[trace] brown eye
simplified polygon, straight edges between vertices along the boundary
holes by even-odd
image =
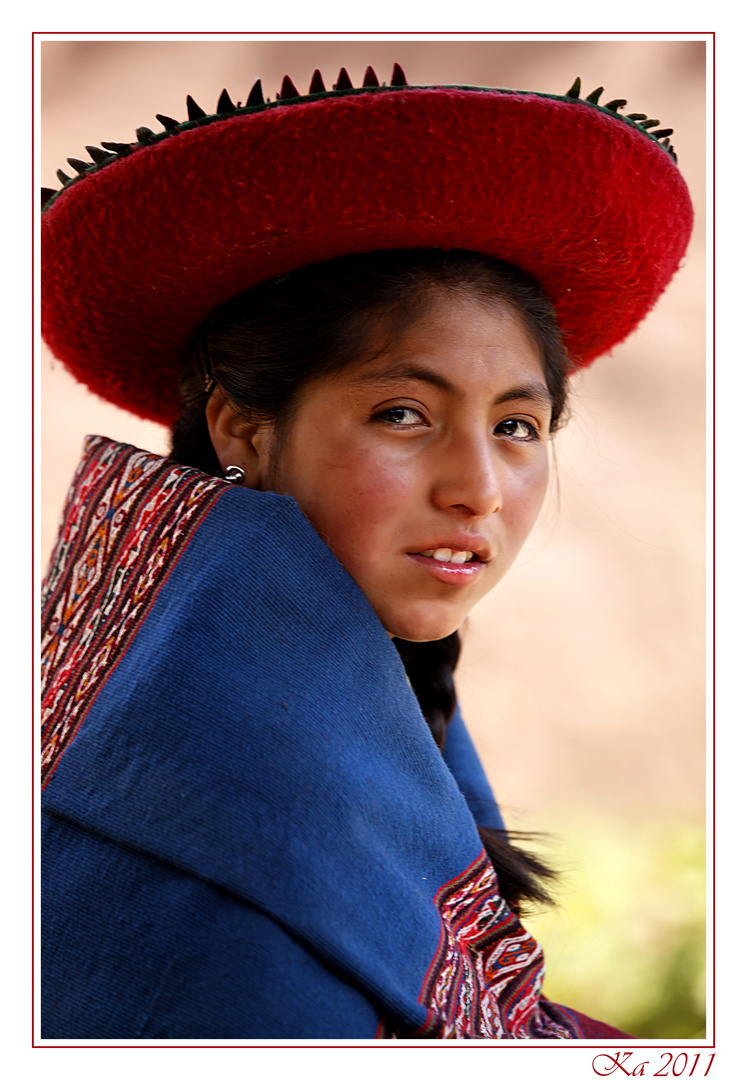
[[[415,409],[407,407],[393,407],[376,414],[375,419],[394,426],[414,426],[422,421],[422,417]]]
[[[514,439],[527,442],[535,440],[539,438],[539,433],[536,427],[526,420],[514,418],[505,420],[498,424],[494,430],[494,434],[501,436],[507,436]]]

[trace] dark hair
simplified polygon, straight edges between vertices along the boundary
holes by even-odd
[[[173,429],[172,459],[215,475],[222,475],[208,430],[204,408],[215,383],[240,413],[254,422],[273,421],[280,438],[291,419],[301,391],[311,377],[336,372],[355,360],[374,355],[426,313],[435,298],[445,291],[491,304],[500,303],[513,310],[538,348],[553,404],[550,431],[556,430],[564,416],[570,362],[549,300],[527,274],[505,263],[469,252],[424,249],[352,255],[294,271],[253,288],[217,308],[197,331],[181,375],[182,411]],[[457,702],[453,677],[461,646],[458,632],[440,641],[415,643],[395,640],[409,679],[437,745],[441,748]],[[481,839],[498,875],[502,896],[517,911],[522,900],[548,901],[540,880],[554,875],[532,855],[509,844],[509,834],[480,828]]]

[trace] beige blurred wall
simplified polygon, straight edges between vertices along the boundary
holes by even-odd
[[[556,439],[556,483],[539,526],[511,573],[471,617],[459,681],[464,710],[509,821],[520,828],[551,829],[558,815],[600,811],[634,823],[641,817],[701,819],[704,809],[705,756],[706,572],[705,434],[706,410],[705,266],[705,44],[697,41],[432,41],[49,41],[42,43],[42,185],[57,187],[55,172],[69,157],[85,157],[84,144],[131,140],[138,125],[156,126],[156,111],[184,119],[187,92],[211,112],[224,85],[234,100],[245,100],[255,79],[261,76],[266,95],[273,96],[286,72],[302,91],[317,66],[330,86],[342,64],[358,84],[368,63],[388,82],[394,60],[402,65],[411,83],[470,83],[563,93],[580,74],[584,93],[604,84],[605,97],[627,97],[627,111],[645,112],[669,128],[696,206],[696,229],[686,261],[656,310],[630,340],[576,379],[572,422]],[[93,398],[41,349],[42,558],[48,555],[64,495],[86,433],[96,432],[160,452],[168,446],[165,433]]]

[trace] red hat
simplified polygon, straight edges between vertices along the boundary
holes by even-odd
[[[532,274],[553,302],[571,357],[581,367],[623,340],[647,313],[667,285],[684,255],[692,225],[692,205],[665,128],[640,114],[621,115],[624,99],[599,104],[602,87],[582,99],[578,79],[565,96],[499,89],[451,86],[409,87],[397,65],[390,85],[380,85],[369,67],[362,88],[353,88],[343,68],[333,90],[326,91],[316,71],[308,95],[300,95],[287,76],[276,101],[265,100],[259,82],[242,108],[222,92],[216,115],[207,115],[188,97],[189,119],[183,123],[158,115],[164,131],[138,128],[136,143],[88,147],[92,162],[68,159],[77,175],[59,174],[61,191],[45,189],[42,222],[42,334],[52,350],[78,379],[104,398],[144,418],[170,424],[180,412],[177,372],[193,332],[215,306],[270,277],[345,254],[397,248],[463,248],[507,260]]]

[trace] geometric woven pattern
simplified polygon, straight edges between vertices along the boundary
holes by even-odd
[[[47,784],[65,748],[70,744],[103,684],[119,662],[196,527],[228,485],[222,481],[148,453],[98,437],[89,437],[68,497],[64,520],[43,586],[42,657],[42,788]]]
[[[378,1038],[487,1039],[577,1039],[580,1033],[572,1018],[562,1015],[551,1006],[546,1010],[540,996],[545,965],[542,949],[524,928],[499,894],[496,875],[484,852],[471,866],[440,889],[434,898],[442,922],[441,941],[424,980],[419,999],[428,1009],[428,1019],[416,1032],[398,1033],[382,1022],[377,1033]]]

